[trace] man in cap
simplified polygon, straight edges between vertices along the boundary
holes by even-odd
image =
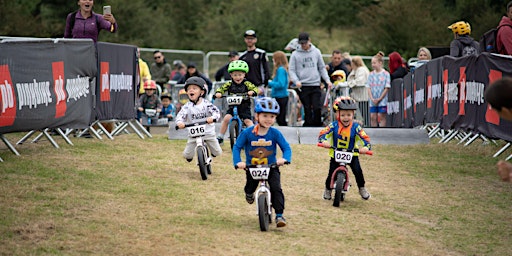
[[[230,62],[240,59],[237,51],[230,51],[228,54],[228,56],[229,62],[222,67],[218,69],[215,75],[215,80],[218,81],[227,80],[231,80],[231,77],[228,71],[228,67]]]
[[[257,36],[255,30],[247,30],[244,34],[244,40],[248,49],[241,54],[239,59],[243,60],[247,63],[249,67],[249,71],[246,76],[247,80],[260,87],[260,91],[262,86],[266,86],[270,77],[268,65],[268,58],[265,50],[256,47],[257,40]]]

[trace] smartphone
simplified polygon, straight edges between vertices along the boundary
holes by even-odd
[[[111,6],[103,6],[103,12],[104,16],[106,14],[111,14]]]

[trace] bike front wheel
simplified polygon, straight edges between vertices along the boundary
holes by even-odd
[[[260,194],[258,197],[258,212],[260,228],[261,231],[268,231],[269,227],[270,219],[271,217],[268,211],[267,195],[265,194]]]
[[[237,138],[239,134],[239,124],[237,120],[232,120],[229,126],[229,133],[231,150],[232,150]]]
[[[344,197],[345,195],[343,192],[344,185],[345,181],[345,176],[343,172],[341,171],[339,171],[336,176],[335,189],[335,193],[333,202],[333,206],[335,207],[339,207],[341,201],[344,201]]]
[[[201,176],[202,180],[206,180],[208,177],[208,171],[205,152],[204,148],[200,146],[198,148],[197,146],[197,151],[198,163]]]

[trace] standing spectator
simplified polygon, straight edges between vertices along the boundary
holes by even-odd
[[[300,92],[299,96],[304,108],[305,114],[305,121],[303,126],[311,126],[322,127],[321,112],[323,103],[321,99],[321,79],[327,82],[329,91],[332,87],[332,83],[328,75],[320,50],[313,46],[308,33],[302,32],[298,37],[301,47],[292,53],[290,60],[289,72],[291,81],[294,83]]]
[[[500,22],[498,27],[498,31],[496,41],[496,45],[499,53],[506,55],[512,55],[512,0],[506,5],[506,16],[503,16]]]
[[[388,64],[391,81],[398,78],[403,78],[408,72],[400,54],[396,51],[389,54],[389,62]]]
[[[390,87],[390,73],[383,68],[383,61],[384,53],[380,52],[371,59],[372,70],[369,75],[367,83],[367,89],[370,100],[369,102],[370,108],[370,123],[372,127],[386,127],[387,103],[387,93]]]
[[[471,32],[471,28],[469,23],[464,21],[459,21],[447,27],[454,33],[454,38],[450,44],[450,56],[456,57],[460,57],[472,55],[478,55],[480,50],[479,43],[470,36]]]
[[[299,47],[300,49],[300,46],[298,42],[298,38],[294,38],[285,46],[284,50],[287,51],[292,52],[298,49]]]
[[[350,97],[358,102],[359,107],[356,111],[356,120],[365,120],[365,118],[368,118],[368,102],[369,98],[368,93],[366,87],[367,82],[370,71],[365,64],[361,56],[354,56],[351,63],[352,66],[352,70],[347,79],[347,83],[351,90]]]
[[[185,76],[186,72],[186,66],[181,62],[176,64],[176,71],[172,77],[171,76],[171,81],[175,81],[177,82],[179,81]]]
[[[68,14],[66,21],[66,26],[64,36],[64,38],[88,38],[92,39],[95,43],[97,42],[99,33],[101,29],[106,30],[112,33],[117,31],[118,27],[116,20],[112,14],[105,14],[103,15],[97,14],[92,11],[94,2],[89,0],[79,0],[77,4],[81,7],[76,11]]]
[[[271,96],[276,99],[280,107],[280,112],[277,116],[277,122],[279,126],[287,126],[286,115],[287,115],[288,95],[289,76],[288,75],[288,61],[286,56],[283,51],[277,51],[273,53],[273,80],[269,82],[269,86],[272,90],[271,92]]]
[[[217,71],[215,75],[215,79],[216,81],[231,80],[231,76],[229,72],[228,71],[228,67],[231,62],[239,59],[239,56],[237,51],[230,51],[228,54],[228,56],[229,62],[219,69]]]
[[[183,62],[180,60],[174,60],[172,66],[173,69],[172,69],[170,77],[170,80],[173,80],[174,77],[180,73],[180,67],[184,66]],[[186,72],[181,73],[184,75],[185,73]]]
[[[325,67],[328,73],[328,76],[331,77],[332,73],[337,70],[342,70],[346,73],[344,74],[349,74],[349,71],[345,65],[346,64],[342,61],[344,60],[342,53],[338,50],[333,50],[331,58],[331,62],[326,65]],[[335,81],[331,79],[331,83]]]
[[[207,98],[209,93],[212,89],[212,83],[205,75],[198,71],[195,63],[194,62],[190,62],[187,66],[187,71],[184,77],[181,78],[178,82],[178,84],[184,84],[188,78],[195,76],[202,78],[206,82],[207,86],[207,90],[205,94],[205,98]]]
[[[417,56],[418,60],[416,62],[412,62],[409,66],[410,72],[413,72],[415,69],[416,68],[424,64],[430,60],[431,60],[432,57],[430,51],[425,47],[420,47],[418,51]]]
[[[268,58],[265,50],[256,47],[257,40],[257,36],[255,30],[247,30],[244,34],[244,40],[246,44],[247,50],[241,53],[239,59],[244,61],[248,64],[249,68],[249,73],[247,73],[247,80],[248,80],[260,88],[260,95],[263,91],[262,86],[266,86],[270,77],[268,65]]]
[[[167,82],[169,81],[172,69],[170,65],[166,60],[162,52],[158,50],[157,50],[155,51],[154,51],[153,55],[155,62],[151,64],[150,70],[153,80],[160,86],[160,90],[167,89]]]
[[[144,88],[144,86],[142,86],[146,81],[151,80],[151,74],[149,68],[147,64],[140,56],[140,50],[141,49],[137,48],[137,55],[139,67],[139,84],[138,82],[139,90],[139,96],[145,93]]]

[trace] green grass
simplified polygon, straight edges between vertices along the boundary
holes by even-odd
[[[466,148],[454,143],[406,146],[374,145],[374,156],[361,158],[368,189],[373,196],[368,202],[360,199],[352,176],[353,186],[340,208],[331,207],[332,201],[321,200],[328,163],[327,151],[311,145],[293,145],[293,164],[282,168],[282,184],[286,199],[287,228],[277,229],[273,224],[269,232],[260,232],[254,206],[245,202],[243,190],[246,175],[233,169],[228,145],[223,146],[224,154],[214,160],[212,177],[203,182],[195,164],[186,162],[181,155],[186,141],[170,141],[162,134],[143,141],[133,134],[116,136],[113,141],[73,138],[74,147],[57,138],[61,149],[56,149],[46,140],[17,146],[22,156],[15,156],[4,147],[0,147],[0,156],[5,160],[0,165],[0,255],[260,255],[265,252],[284,255],[512,255],[512,219],[511,215],[512,185],[499,180],[492,155],[499,147],[491,145],[472,145]],[[17,141],[23,134],[6,134],[11,142]]]

